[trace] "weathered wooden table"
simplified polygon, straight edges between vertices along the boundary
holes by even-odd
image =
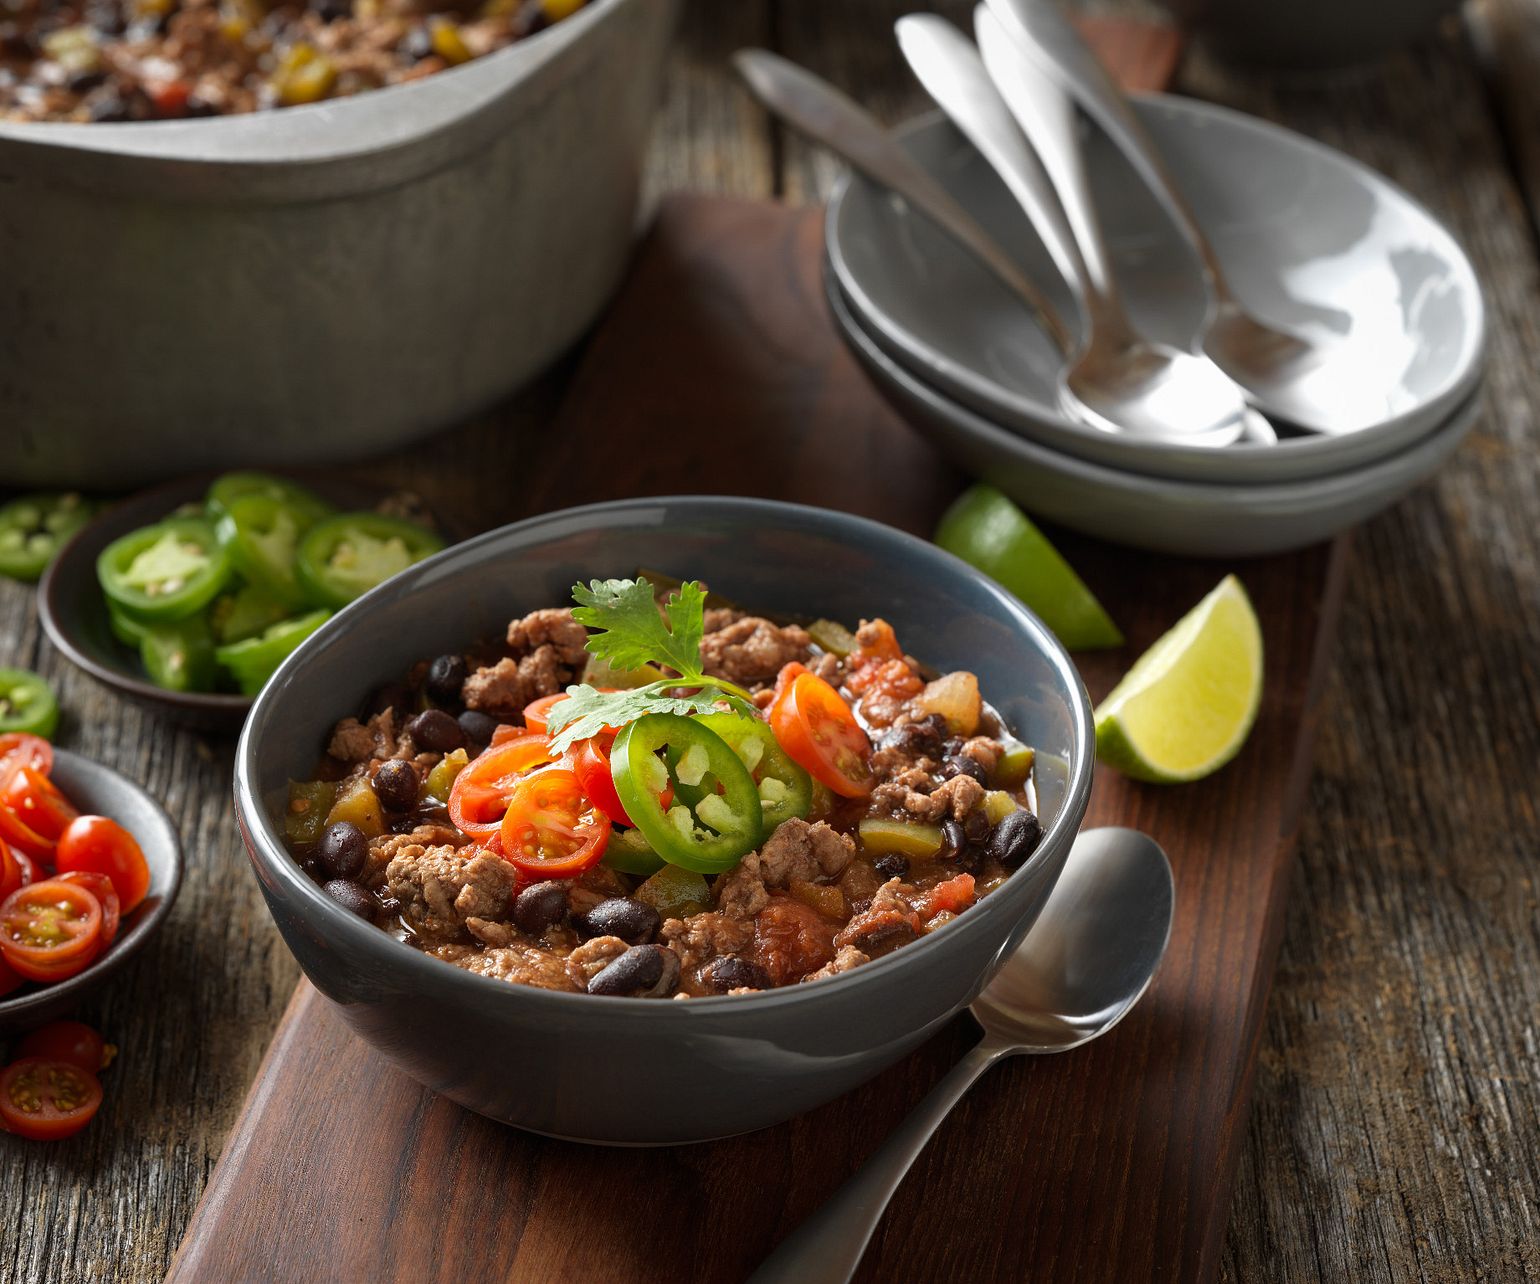
[[[1179,87],[1295,127],[1383,170],[1446,219],[1471,252],[1487,289],[1492,325],[1485,419],[1440,480],[1360,531],[1289,918],[1223,1268],[1226,1280],[1516,1281],[1540,1277],[1539,909],[1533,864],[1540,851],[1534,783],[1540,759],[1540,448],[1536,230],[1525,189],[1539,196],[1540,6],[1533,0],[1488,0],[1417,47],[1351,79],[1285,87],[1188,57]],[[41,637],[30,591],[0,581],[0,663],[34,666],[56,681],[69,713],[63,743],[118,765],[162,797],[182,828],[191,864],[171,925],[85,1013],[122,1048],[98,1122],[68,1149],[0,1142],[0,1281],[160,1279],[298,973],[267,919],[239,848],[228,799],[232,744],[179,730],[115,699],[64,663]],[[691,187],[811,202],[827,188],[834,167],[769,127],[727,75],[724,56],[740,44],[771,45],[816,68],[896,120],[924,105],[886,34],[902,0],[693,0],[684,24],[649,171],[654,190]],[[494,525],[508,513],[509,443],[547,417],[563,384],[562,369],[515,403],[413,451],[355,471],[463,509],[470,524]],[[951,0],[935,6],[961,19],[970,5]]]

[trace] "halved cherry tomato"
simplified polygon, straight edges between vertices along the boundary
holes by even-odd
[[[101,949],[102,905],[92,893],[81,885],[49,879],[17,890],[0,905],[0,953],[15,972],[27,979],[45,982],[60,981],[85,969]]]
[[[528,731],[549,734],[548,721],[551,710],[558,704],[568,698],[566,692],[562,691],[538,699],[527,706],[524,712],[525,727]],[[618,734],[618,728],[606,727],[601,734],[612,738]],[[595,688],[604,693],[612,693],[618,689],[611,687]]]
[[[45,776],[50,774],[53,763],[53,750],[49,741],[27,733],[13,733],[0,734],[0,782],[8,781],[11,775],[17,767],[24,765],[30,766]]]
[[[528,733],[490,747],[460,771],[450,792],[448,807],[451,820],[462,832],[472,837],[484,838],[497,832],[509,805],[509,797],[519,781],[535,769],[548,765],[553,757],[548,739],[542,734]]]
[[[38,1140],[57,1140],[78,1132],[95,1116],[102,1100],[102,1089],[95,1075],[67,1061],[38,1057],[25,1057],[9,1065],[0,1074],[0,1117],[11,1131],[21,1136]]]
[[[21,765],[12,775],[8,782],[0,782],[0,806],[9,807],[26,826],[45,840],[56,842],[65,829],[80,813],[48,777],[29,765]]]
[[[794,675],[771,706],[769,721],[779,743],[794,761],[840,796],[861,797],[870,793],[876,783],[870,765],[871,744],[848,705],[830,684],[809,671]]]
[[[30,880],[25,877],[20,861],[3,838],[0,838],[0,902]]]
[[[81,870],[74,870],[55,874],[55,881],[74,883],[87,889],[97,898],[102,908],[101,942],[104,948],[114,940],[119,928],[121,903],[111,879],[104,873]]]
[[[510,795],[500,830],[503,857],[524,873],[540,878],[572,878],[598,862],[609,840],[612,825],[609,816],[587,797],[575,773],[563,765],[553,765],[520,778]]]
[[[55,856],[55,845],[54,841],[35,831],[11,808],[0,802],[0,839],[4,839],[13,849],[51,865]],[[11,775],[18,774],[13,766]]]
[[[18,850],[13,849],[12,854],[21,871],[21,886],[26,886],[32,883],[40,881],[43,876],[43,870],[35,859]]]
[[[595,739],[586,739],[574,745],[571,754],[572,769],[587,797],[616,823],[628,826],[634,825],[626,813],[614,785],[608,751]]]
[[[60,874],[75,871],[103,873],[110,879],[119,899],[122,914],[132,913],[144,899],[150,884],[149,869],[139,844],[126,829],[108,817],[83,815],[70,822],[58,841],[55,867]]]
[[[109,1060],[103,1038],[97,1031],[82,1022],[71,1020],[53,1022],[27,1034],[19,1045],[18,1056],[24,1058],[39,1058],[63,1062],[94,1074],[103,1069]]]

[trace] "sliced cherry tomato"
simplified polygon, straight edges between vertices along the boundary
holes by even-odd
[[[149,869],[139,844],[127,830],[108,817],[83,815],[70,822],[58,841],[55,867],[60,874],[72,871],[103,873],[110,879],[119,899],[122,914],[132,913],[144,899],[150,884]]]
[[[13,732],[0,735],[0,781],[7,781],[18,766],[26,765],[46,776],[50,774],[53,763],[53,750],[51,744],[43,738],[26,733]]]
[[[574,745],[571,754],[572,769],[588,798],[610,817],[614,823],[630,826],[634,823],[627,815],[614,785],[609,757],[606,747],[596,738],[581,741]]]
[[[553,757],[548,739],[542,734],[528,733],[490,747],[460,771],[450,792],[448,807],[451,820],[461,831],[471,837],[484,838],[498,832],[512,792],[519,781],[536,769],[548,765]]]
[[[871,745],[850,708],[831,685],[811,672],[799,673],[786,685],[771,707],[769,721],[778,741],[793,760],[836,793],[846,797],[861,797],[870,793],[876,783],[870,765]]]
[[[103,1069],[109,1059],[103,1038],[97,1031],[82,1022],[71,1020],[53,1022],[27,1034],[19,1045],[18,1056],[24,1058],[39,1058],[67,1063],[93,1074]]]
[[[0,802],[0,839],[4,839],[18,854],[24,854],[47,864],[52,864],[55,856],[55,843],[32,829],[15,811]],[[12,775],[17,774],[13,768]]]
[[[9,781],[0,785],[0,805],[9,807],[26,826],[45,840],[56,842],[65,829],[80,813],[48,777],[29,765],[21,765],[12,775]]]
[[[103,914],[101,937],[103,949],[116,938],[120,922],[120,899],[110,878],[106,874],[93,871],[75,870],[55,874],[55,881],[73,883],[86,888],[96,897],[101,905]]]
[[[19,889],[0,904],[0,953],[13,970],[27,979],[45,982],[60,981],[81,971],[93,961],[101,947],[103,912],[100,902],[89,890],[77,884],[51,879]]]
[[[0,837],[0,902],[31,879],[26,878],[20,860],[4,840]]]
[[[0,997],[7,995],[22,986],[25,982],[4,960],[3,956],[0,956]]]
[[[586,796],[576,774],[564,765],[554,765],[522,777],[512,791],[500,829],[503,856],[518,869],[537,878],[572,878],[598,862],[612,834],[610,817]]]
[[[40,1057],[25,1057],[9,1065],[0,1074],[0,1117],[11,1132],[34,1140],[57,1140],[78,1132],[95,1116],[102,1100],[102,1090],[96,1075],[67,1061]]]
[[[43,870],[35,859],[13,848],[12,854],[21,871],[21,887],[40,881],[43,876]]]
[[[558,704],[568,698],[566,692],[562,691],[538,699],[527,706],[524,712],[525,728],[530,732],[549,734],[548,722],[550,711]],[[601,734],[612,738],[618,734],[618,728],[606,727]],[[596,690],[607,693],[612,693],[618,689],[611,687],[601,687]]]

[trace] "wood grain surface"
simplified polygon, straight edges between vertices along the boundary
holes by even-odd
[[[1068,1056],[1003,1065],[970,1095],[905,1181],[859,1273],[862,1280],[1203,1281],[1215,1278],[1261,1019],[1281,926],[1287,864],[1314,729],[1312,716],[1341,587],[1343,557],[1320,548],[1242,568],[1263,626],[1269,673],[1259,723],[1241,758],[1212,780],[1181,790],[1139,787],[1109,772],[1097,779],[1088,823],[1136,825],[1166,845],[1177,876],[1177,911],[1166,963],[1142,1005],[1102,1042]],[[772,1130],[707,1146],[656,1151],[595,1150],[518,1134],[436,1100],[347,1033],[328,1004],[301,986],[170,1273],[177,1284],[242,1275],[310,1282],[333,1277],[328,1253],[341,1255],[346,1280],[583,1279],[737,1281],[847,1177],[978,1034],[964,1016],[904,1063],[836,1102]],[[822,299],[820,214],[763,203],[679,196],[667,200],[628,284],[589,347],[547,445],[527,460],[523,488],[534,507],[678,489],[750,493],[833,505],[927,533],[960,480],[883,402],[837,339]],[[1081,657],[1092,698],[1105,694],[1135,656],[1214,583],[1215,568],[1057,538],[1130,637],[1124,651]],[[319,1111],[309,1091],[318,1065],[350,1087]],[[616,464],[601,478],[580,473],[596,445]],[[594,1200],[595,1191],[648,1191],[645,1201]],[[667,438],[667,449],[617,451],[614,444]],[[437,1185],[451,1164],[455,1195],[443,1199]]]
[[[1540,116],[1540,78],[1525,58],[1540,29],[1535,0],[1480,0],[1507,21],[1485,58],[1457,20],[1378,66],[1320,82],[1282,82],[1187,57],[1178,88],[1289,125],[1381,169],[1444,219],[1470,252],[1486,289],[1491,324],[1485,418],[1438,480],[1360,530],[1299,844],[1299,859],[1220,1272],[1230,1282],[1524,1281],[1538,1278],[1540,932],[1537,925],[1535,767],[1540,758],[1539,349],[1534,225],[1513,165]],[[163,1276],[297,978],[246,873],[227,800],[232,747],[156,721],[69,668],[42,640],[30,590],[0,581],[0,662],[40,668],[56,683],[68,711],[61,741],[117,765],[167,802],[189,847],[190,874],[168,928],[84,1012],[122,1047],[98,1121],[75,1141],[46,1149],[0,1137],[0,1207],[0,1280],[149,1282]],[[886,33],[911,0],[689,0],[648,165],[651,193],[686,188],[818,200],[835,172],[769,125],[732,81],[725,58],[742,43],[767,44],[810,64],[895,121],[927,106]],[[518,512],[518,477],[507,458],[549,423],[570,364],[518,399],[423,446],[348,471],[391,485],[409,484],[487,527]],[[931,7],[965,23],[968,0],[940,0]],[[344,1088],[317,1065],[315,1099]],[[1138,11],[1138,0],[1107,0],[1100,12]]]

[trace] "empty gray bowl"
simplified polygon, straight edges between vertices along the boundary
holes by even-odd
[[[476,1111],[522,1128],[585,1141],[634,1144],[696,1141],[766,1127],[830,1100],[905,1055],[969,1002],[1026,934],[1055,882],[1087,807],[1094,749],[1089,702],[1071,660],[1038,619],[982,574],[922,540],[863,519],[820,509],[749,499],[674,497],[632,500],[563,511],[507,527],[456,547],[398,576],[341,612],[323,640],[308,641],[285,663],[256,702],[237,750],[235,784],[238,819],[269,908],[301,967],[355,1031],[414,1078]],[[1002,886],[937,934],[834,979],[754,995],[659,1001],[548,992],[476,976],[428,957],[347,913],[321,891],[285,851],[277,824],[288,780],[310,775],[333,722],[418,658],[501,632],[512,615],[565,601],[578,578],[634,574],[639,564],[706,581],[738,601],[769,612],[846,619],[883,615],[913,653],[940,668],[970,667],[1015,732],[1038,749],[1037,785],[1046,835],[1033,857]]]
[[[841,290],[865,331],[898,363],[963,406],[1037,444],[1108,467],[1193,482],[1278,483],[1333,475],[1392,455],[1444,424],[1480,381],[1485,312],[1473,268],[1456,241],[1432,215],[1384,177],[1320,143],[1229,109],[1155,94],[1134,103],[1224,264],[1237,295],[1262,318],[1337,345],[1361,371],[1362,412],[1371,426],[1343,436],[1302,436],[1267,445],[1241,443],[1219,450],[1102,432],[1064,417],[1056,397],[1062,359],[1017,298],[923,217],[858,175],[844,181],[831,200],[825,225],[828,254]],[[1088,136],[1088,162],[1119,279],[1134,319],[1148,336],[1187,348],[1203,323],[1207,302],[1196,260],[1150,194],[1103,137]],[[904,127],[905,145],[1041,284],[1067,319],[1077,317],[1074,303],[1016,202],[982,158],[944,118],[931,114]]]
[[[182,855],[177,830],[163,808],[143,788],[109,767],[65,750],[55,750],[51,779],[83,814],[105,815],[129,829],[140,845],[150,871],[150,887],[142,903],[122,919],[116,939],[92,965],[74,977],[52,985],[29,984],[0,1000],[0,1035],[24,1031],[68,1014],[142,947],[169,915],[182,881]]]
[[[1435,430],[1388,457],[1323,478],[1250,485],[1175,480],[1115,469],[1055,450],[999,426],[945,396],[888,355],[872,335],[865,331],[828,273],[825,285],[837,328],[878,389],[903,416],[962,467],[1010,495],[1028,511],[1075,530],[1117,543],[1159,552],[1226,559],[1275,553],[1314,544],[1377,514],[1434,474],[1460,444],[1477,419],[1481,397],[1476,391]]]

